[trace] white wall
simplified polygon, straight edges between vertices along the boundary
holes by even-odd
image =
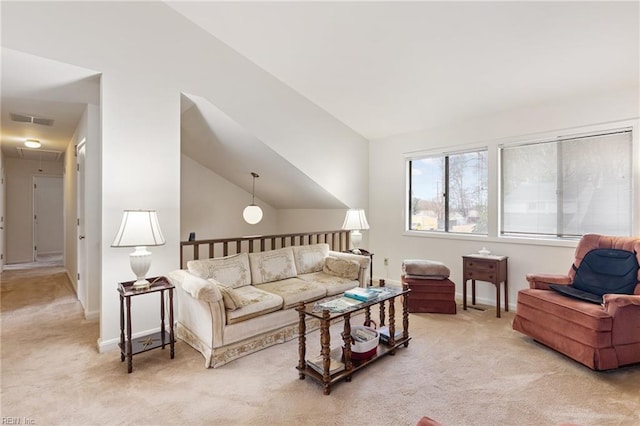
[[[86,168],[84,189],[85,217],[85,246],[87,251],[86,262],[86,278],[84,282],[86,289],[86,302],[84,306],[85,318],[90,319],[98,319],[101,307],[101,288],[102,236],[101,228],[102,218],[102,199],[101,195],[102,179],[101,157],[102,153],[100,114],[100,108],[96,105],[88,105],[83,118],[86,117],[86,135],[85,170]]]
[[[189,157],[182,154],[181,159],[181,228],[180,237],[182,241],[187,241],[190,232],[196,232],[196,239],[206,239],[234,237],[248,235],[265,235],[277,233],[277,210],[256,197],[256,204],[263,209],[263,218],[261,222],[255,225],[248,224],[243,220],[242,213],[244,209],[251,201],[251,194],[233,184]]]
[[[76,202],[77,197],[76,166],[75,146],[77,143],[78,135],[85,133],[81,130],[86,126],[86,117],[83,116],[78,124],[78,128],[75,133],[71,141],[67,146],[64,156],[64,259],[64,266],[70,281],[72,284],[81,303],[85,305],[84,289],[79,289],[77,278],[78,270],[77,257],[77,225]]]
[[[263,210],[263,219],[259,224],[249,225],[242,219],[242,212],[251,199],[251,193],[245,191],[184,154],[181,157],[181,218],[180,235],[181,241],[187,241],[190,232],[195,232],[197,239],[206,239],[256,235],[299,233],[314,231],[328,231],[341,229],[346,209],[276,209],[256,197],[256,202]],[[362,247],[366,247],[368,232],[364,230]],[[188,251],[185,258],[191,257]]]
[[[74,134],[65,152],[64,184],[65,190],[65,230],[64,234],[65,268],[72,284],[83,307],[86,319],[98,319],[100,310],[100,286],[101,237],[100,156],[100,140],[99,105],[87,105]],[[78,287],[78,231],[77,221],[78,217],[77,205],[78,189],[78,182],[76,148],[84,139],[85,143],[85,186],[84,190],[85,216],[85,226],[84,230],[86,254],[84,259],[86,266],[85,275],[81,281],[82,288]]]
[[[497,193],[498,189],[497,150],[498,144],[519,139],[536,139],[541,135],[578,133],[582,130],[619,125],[602,123],[633,119],[640,117],[638,87],[576,99],[561,100],[556,103],[506,112],[500,115],[458,122],[446,127],[372,141],[370,157],[370,170],[376,170],[370,176],[370,232],[371,249],[376,255],[374,259],[374,276],[399,282],[402,259],[417,258],[440,260],[450,267],[458,296],[462,296],[462,255],[475,252],[485,246],[494,253],[509,256],[508,267],[510,303],[514,306],[517,291],[526,287],[525,274],[529,272],[567,273],[572,262],[575,243],[535,242],[498,237],[497,209],[498,205]],[[428,235],[416,236],[405,232],[406,162],[404,154],[430,150],[477,147],[489,146],[489,160],[490,228],[488,237],[465,237]],[[638,234],[640,230],[638,190],[640,171],[639,121],[635,120],[634,155],[635,168],[634,233]],[[480,283],[477,296],[485,303],[495,304],[494,286]],[[389,264],[386,268],[383,263],[385,257],[389,258]]]
[[[300,233],[318,231],[329,231],[342,229],[341,228],[345,218],[346,209],[282,209],[278,211],[278,220],[277,233]],[[363,239],[363,249],[364,247],[364,237]],[[363,238],[365,233],[363,231]]]
[[[101,84],[102,175],[101,200],[102,228],[100,350],[114,348],[119,338],[119,305],[116,287],[118,282],[132,279],[127,250],[110,248],[110,244],[119,224],[123,209],[156,209],[167,244],[153,249],[153,261],[149,275],[164,274],[179,267],[180,210],[180,92],[192,93],[209,99],[233,119],[348,205],[360,206],[368,204],[367,184],[368,170],[366,162],[354,163],[352,158],[366,158],[368,146],[365,140],[303,97],[160,2],[11,2],[2,4],[2,46],[76,65],[102,73]],[[158,329],[157,298],[138,297],[135,304],[132,321],[134,333]],[[336,164],[334,172],[328,173],[323,165],[329,162]]]
[[[63,176],[63,166],[62,162],[30,160],[8,157],[5,159],[6,173],[6,223],[5,227],[6,233],[6,264],[29,262],[33,261],[33,177],[38,175],[47,176]]]

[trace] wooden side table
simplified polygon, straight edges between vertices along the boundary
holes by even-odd
[[[163,350],[168,343],[170,347],[170,356],[173,360],[175,355],[174,345],[175,341],[174,334],[173,301],[173,293],[174,285],[169,282],[165,277],[148,278],[152,284],[148,288],[139,290],[132,287],[134,281],[119,283],[118,287],[118,291],[120,299],[120,341],[119,345],[121,352],[121,362],[128,358],[128,373],[132,373],[132,357],[137,354],[161,347]],[[159,332],[149,334],[133,339],[132,336],[131,313],[131,297],[152,293],[160,291],[160,311],[161,327]],[[168,290],[169,316],[169,334],[165,328],[165,323],[164,292]],[[125,323],[126,325],[126,340],[125,337]],[[126,313],[125,310],[125,299],[126,301]]]
[[[476,301],[475,288],[476,280],[481,281],[489,282],[495,285],[496,289],[496,316],[500,319],[500,303],[501,299],[500,294],[500,283],[504,282],[504,304],[505,312],[508,312],[508,291],[507,256],[471,254],[463,256],[463,309],[467,310],[467,280],[471,279],[472,285],[472,304],[475,305]]]

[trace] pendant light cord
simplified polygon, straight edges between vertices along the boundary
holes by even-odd
[[[259,177],[260,176],[256,173],[255,172],[251,172],[252,177],[253,175],[252,193],[252,205],[255,204],[255,179]]]

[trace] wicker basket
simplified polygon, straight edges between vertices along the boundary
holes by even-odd
[[[353,326],[351,330],[352,341],[351,346],[351,359],[356,360],[360,360],[367,359],[375,355],[376,355],[379,342],[380,335],[375,329],[365,326]],[[365,341],[360,341],[359,336],[366,336],[371,338]]]

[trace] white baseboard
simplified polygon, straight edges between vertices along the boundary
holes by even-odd
[[[100,311],[92,311],[90,312],[85,310],[84,312],[85,320],[90,321],[95,321],[100,319]]]
[[[490,306],[495,309],[496,302],[495,299],[486,298],[482,298],[477,296],[476,299],[477,304],[480,304]],[[385,285],[392,287],[402,287],[401,281],[391,280],[392,279],[383,278],[385,281]],[[516,308],[516,304],[510,301],[508,305],[510,311],[515,312]],[[455,294],[456,301],[461,303],[463,296],[462,292]],[[379,278],[374,278],[374,285],[379,286]],[[471,303],[471,297],[468,293],[467,301],[470,306]],[[502,299],[502,309],[504,312],[504,302]]]

